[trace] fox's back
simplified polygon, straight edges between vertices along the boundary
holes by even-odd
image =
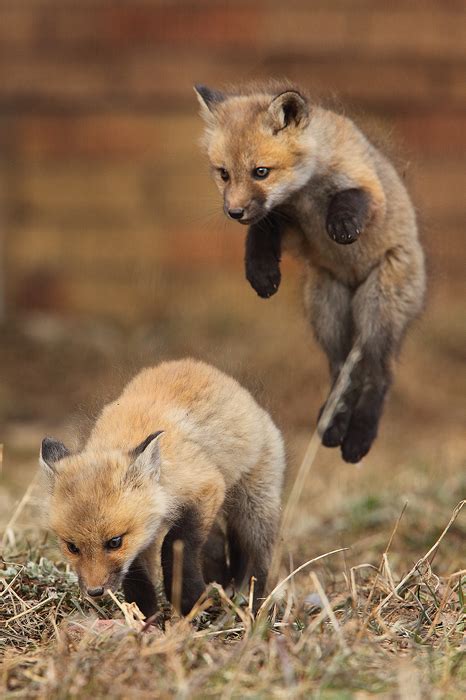
[[[227,483],[231,481],[233,467],[236,473],[249,470],[257,461],[266,442],[281,440],[279,432],[268,415],[237,381],[209,365],[190,359],[163,363],[158,366],[142,370],[126,387],[118,399],[105,407],[92,432],[87,446],[93,448],[102,446],[129,449],[154,430],[164,430],[167,434],[166,446],[182,460],[183,455],[189,456],[193,446],[201,449],[203,453],[225,476]]]

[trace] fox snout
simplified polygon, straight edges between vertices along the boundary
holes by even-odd
[[[244,216],[245,210],[245,209],[240,207],[238,208],[231,208],[227,209],[227,213],[229,217],[236,220],[240,220]]]
[[[81,590],[83,594],[92,598],[98,598],[104,595],[105,591],[109,589],[114,592],[119,586],[121,582],[121,571],[103,572],[99,575],[95,572],[90,572],[87,574],[81,571],[78,575],[79,583]]]
[[[243,203],[238,203],[225,197],[224,204],[224,212],[227,217],[245,225],[249,225],[258,221],[264,217],[266,213],[261,202],[253,200]]]
[[[105,588],[103,587],[98,587],[96,588],[87,588],[86,590],[86,594],[91,597],[100,597],[104,594]]]
[[[81,577],[79,580],[79,584],[83,595],[87,596],[91,598],[98,598],[102,597],[107,590],[115,591],[118,588],[120,581],[111,575],[108,579],[100,583],[100,585],[96,585],[94,581],[91,583],[86,582]]]
[[[94,581],[96,580],[91,580],[87,581],[81,576],[79,576],[79,585],[81,590],[83,594],[93,598],[101,597],[107,589],[113,590],[115,587],[111,582],[109,577],[104,580]]]

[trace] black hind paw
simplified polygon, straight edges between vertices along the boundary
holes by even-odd
[[[346,435],[342,443],[341,450],[344,461],[351,463],[358,463],[368,453],[377,434],[376,428],[370,427],[359,428],[350,426]]]
[[[333,448],[341,445],[347,431],[350,418],[350,411],[346,409],[346,411],[338,413],[334,416],[326,428],[321,437],[322,443],[325,447]],[[321,410],[319,415],[319,419],[325,407],[325,404]]]

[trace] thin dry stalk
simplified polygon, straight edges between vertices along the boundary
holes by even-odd
[[[392,543],[402,518],[407,508],[408,504],[407,500],[404,504],[393,529],[391,535],[384,551],[384,556],[388,555]]]
[[[14,585],[16,581],[21,574],[23,569],[23,567],[21,567],[18,572],[11,581],[7,584],[6,580],[4,579],[0,579],[0,580],[5,586],[5,588],[1,591],[0,592],[0,598],[4,596]]]
[[[227,628],[219,630],[209,631],[211,630],[205,630],[194,633],[194,638],[212,637],[231,634],[240,633],[244,633],[244,627],[234,627],[232,628]]]
[[[361,343],[358,338],[339,373],[337,380],[328,398],[317,427],[311,436],[305,453],[294,482],[284,510],[280,531],[271,565],[270,576],[272,580],[276,577],[282,554],[283,543],[288,536],[303,489],[314,462],[321,443],[321,436],[327,428],[338,409],[343,396],[350,384],[351,375],[356,365],[360,362],[362,355]]]
[[[315,572],[311,572],[311,577],[316,590],[322,602],[325,611],[332,623],[339,640],[340,646],[345,653],[349,653],[349,648],[344,637],[340,626],[328,599],[328,598]]]
[[[249,610],[253,611],[254,591],[256,578],[252,575],[250,582],[249,590],[248,605]]]
[[[353,347],[340,371],[336,382],[326,402],[325,408],[318,423],[317,430],[320,436],[325,432],[338,409],[343,396],[350,384],[351,375],[355,367],[360,361],[362,357],[362,343],[358,337]]]
[[[174,608],[178,614],[181,614],[182,587],[183,583],[183,568],[184,542],[181,540],[176,540],[173,544],[173,569],[172,592],[172,603]]]
[[[135,603],[121,603],[109,588],[106,592],[117,606],[122,612],[127,626],[132,629],[138,631],[143,631],[145,617],[144,616]]]
[[[383,555],[383,569],[386,574],[387,577],[391,588],[393,590],[395,589],[395,585],[392,573],[389,562],[388,557],[386,552],[384,552]]]
[[[1,543],[2,551],[8,541],[14,547],[14,535],[13,528],[15,524],[29,500],[38,480],[38,473],[36,473],[18,504],[5,528]]]

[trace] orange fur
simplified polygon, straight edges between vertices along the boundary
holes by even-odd
[[[55,463],[42,454],[42,464],[50,486],[49,523],[62,544],[63,551],[77,571],[83,590],[104,587],[117,588],[138,556],[144,562],[152,581],[156,567],[154,560],[161,541],[182,510],[188,507],[193,509],[201,543],[206,541],[215,519],[222,511],[228,519],[254,531],[265,527],[269,531],[268,557],[277,525],[284,464],[283,446],[280,434],[268,415],[236,381],[210,366],[188,359],[143,370],[127,385],[118,399],[104,407],[83,450],[78,454],[67,454]],[[234,495],[235,488],[240,487],[251,495],[251,502],[258,502],[257,522],[249,522]],[[134,449],[156,430],[165,431],[136,456]],[[114,537],[123,535],[121,547],[113,552],[105,548],[105,544]],[[80,552],[70,553],[66,545],[71,542]]]
[[[391,361],[409,324],[421,312],[425,290],[424,254],[418,238],[415,212],[404,185],[391,163],[364,135],[350,119],[313,103],[299,87],[274,83],[248,86],[223,93],[201,86],[196,89],[206,127],[203,141],[212,166],[216,183],[222,195],[225,214],[249,227],[246,243],[246,277],[260,297],[267,298],[277,292],[280,282],[280,258],[282,250],[294,252],[306,262],[305,302],[317,339],[328,356],[332,381],[336,378],[354,343],[361,344],[363,357],[354,379],[354,386],[328,429],[324,429],[323,442],[330,447],[341,446],[344,460],[358,462],[367,452],[375,437],[385,395],[391,376]]]

